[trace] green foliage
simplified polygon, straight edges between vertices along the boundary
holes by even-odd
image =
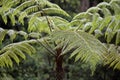
[[[5,39],[5,35],[6,37],[7,35],[11,38],[10,39],[12,43],[16,38],[17,36],[21,36],[26,40],[30,38],[35,38],[36,39],[40,38],[41,35],[40,34],[36,32],[35,34],[35,32],[27,33],[23,31],[18,31],[10,29],[10,30],[5,29],[1,28],[0,29],[0,36],[1,34],[0,41],[2,45],[2,41],[6,40]]]
[[[68,14],[58,6],[55,4],[51,3],[46,0],[28,0],[20,2],[22,1],[20,0],[18,0],[16,3],[16,0],[13,0],[9,1],[4,1],[2,2],[6,4],[2,4],[1,8],[0,9],[1,9],[0,12],[1,10],[0,14],[5,24],[9,23],[8,22],[8,16],[12,25],[12,26],[16,26],[14,25],[18,23],[16,22],[18,22],[23,25],[25,24],[25,18],[28,18],[29,19],[28,24],[29,25],[28,29],[30,32],[33,31],[39,31],[39,32],[43,30],[43,28],[47,30],[44,31],[47,31],[48,33],[48,29],[46,29],[44,25],[48,26],[46,22],[46,20],[41,19],[45,17],[43,16],[51,16],[51,18],[55,16],[62,18],[67,19],[67,20],[71,18],[69,15],[70,14]],[[36,22],[38,19],[38,17],[40,21],[44,22],[44,24],[38,24],[38,22]],[[41,29],[39,27],[40,25]]]
[[[104,2],[103,2],[99,4],[95,7],[89,8],[86,12],[80,13],[74,17],[70,24],[71,26],[72,27],[77,29],[75,30],[81,30],[87,32],[96,36],[96,38],[98,38],[101,42],[109,44],[113,43],[114,45],[114,49],[116,44],[119,48],[120,42],[120,38],[118,37],[120,37],[119,33],[120,27],[120,1],[118,0],[111,0],[111,2],[110,3]],[[109,63],[111,68],[112,67],[119,69],[120,68],[119,59],[119,51],[115,50],[113,50],[118,52],[112,52],[111,54],[111,50],[109,55],[108,53],[105,59],[105,62],[107,62],[108,65]],[[115,54],[116,56],[116,57],[114,56]],[[109,61],[106,61],[107,59]],[[118,59],[117,57],[118,55]],[[117,60],[119,61],[116,61]]]
[[[119,0],[113,0],[109,3],[104,2],[99,4],[95,7],[90,8],[85,12],[79,14],[75,16],[71,22],[71,26],[73,26],[77,25],[79,28],[76,29],[82,29],[80,30],[86,31],[93,34],[98,38],[105,35],[105,40],[106,38],[107,43],[110,43],[114,37],[115,36],[116,36],[115,43],[118,44],[119,44],[118,36],[119,34],[119,28],[120,30],[119,26],[120,22],[119,24],[120,17],[119,19],[120,13],[119,15],[120,8],[119,4],[120,4]]]
[[[109,67],[113,67],[115,69],[119,69],[120,71],[120,63],[119,58],[120,60],[120,54],[119,56],[120,52],[120,46],[116,46],[113,44],[109,45],[108,48],[109,54],[106,54],[106,57],[104,63],[105,61],[105,65],[109,65]]]
[[[19,58],[25,59],[25,57],[24,53],[26,53],[30,55],[33,53],[35,53],[35,49],[28,43],[25,41],[23,42],[13,43],[6,46],[0,50],[0,56],[1,54],[0,59],[0,66],[6,67],[4,66],[10,67],[8,66],[12,67],[13,65],[13,61],[11,60],[14,60],[18,65],[20,61]]]
[[[59,60],[59,57],[64,56],[63,58],[67,57],[66,59],[76,59],[73,61],[77,61],[81,60],[82,62],[86,62],[90,67],[93,72],[96,68],[98,64],[105,63],[105,65],[109,65],[110,67],[114,67],[114,69],[120,69],[119,54],[120,53],[119,49],[120,39],[120,1],[118,0],[113,0],[109,3],[105,2],[99,4],[95,7],[93,7],[84,12],[77,15],[71,20],[71,18],[69,14],[68,14],[57,5],[50,2],[46,0],[10,0],[11,1],[5,0],[1,0],[0,7],[0,19],[2,24],[0,24],[0,44],[1,42],[0,49],[1,47],[0,54],[0,66],[5,67],[5,66],[10,67],[14,66],[13,65],[15,61],[18,65],[21,60],[22,59],[26,59],[27,54],[28,55],[32,56],[31,55],[36,52],[35,48],[41,46],[45,48],[52,57],[56,58],[57,55]],[[9,40],[9,37],[11,41],[7,44],[5,44],[5,39]],[[50,77],[47,73],[44,78],[46,79]],[[61,49],[60,53],[58,56],[57,51],[59,49]],[[106,41],[102,42],[101,38],[105,40]],[[4,23],[5,27],[2,25]],[[25,39],[21,39],[21,37],[23,38]],[[113,43],[113,45],[110,44]],[[45,63],[45,61],[42,62]],[[71,21],[70,23],[68,22]],[[107,44],[102,44],[105,43]],[[39,46],[37,45],[40,44]]]

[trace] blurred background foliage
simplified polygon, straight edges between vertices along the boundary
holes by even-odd
[[[10,68],[0,68],[0,80],[55,80],[54,77],[54,69],[53,69],[55,65],[54,61],[55,59],[50,55],[45,56],[47,55],[44,53],[48,53],[45,48],[35,46],[37,49],[37,54],[32,55],[32,57],[27,56],[28,59],[24,61],[22,61],[19,65],[14,65],[14,67]],[[99,65],[93,75],[92,72],[91,74],[90,68],[91,67],[86,64],[81,62],[78,63],[77,61],[75,64],[73,60],[66,59],[68,60],[64,61],[64,64],[66,75],[67,80],[120,80],[120,71],[111,69],[112,68],[108,68],[108,66],[104,66]],[[89,8],[98,4],[99,3],[104,1],[108,2],[111,0],[48,0],[50,1],[57,4],[63,9],[69,13],[69,14],[73,16],[80,12],[85,11]],[[8,42],[10,41],[6,40],[5,44],[10,43]],[[80,6],[85,6],[88,8],[82,7]],[[83,3],[89,3],[85,5]],[[19,37],[18,39],[20,40],[21,38]]]

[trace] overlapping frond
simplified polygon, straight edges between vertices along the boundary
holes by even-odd
[[[111,0],[111,2],[109,2],[111,3],[103,2],[99,4],[95,7],[90,8],[85,12],[80,13],[74,17],[70,24],[73,27],[77,29],[75,30],[81,30],[87,32],[96,36],[96,38],[100,39],[102,43],[103,42],[108,43],[105,45],[111,45],[112,42],[112,46],[108,46],[111,48],[108,48],[108,52],[110,53],[104,55],[106,56],[105,60],[105,64],[109,65],[109,66],[114,68],[115,69],[120,69],[120,57],[119,55],[120,51],[119,53],[120,37],[120,0]]]
[[[107,51],[106,47],[102,45],[99,41],[100,40],[95,39],[95,37],[89,34],[82,31],[56,31],[54,32],[53,32],[51,36],[53,37],[52,40],[53,42],[54,40],[57,45],[55,49],[58,48],[62,48],[62,52],[61,55],[64,55],[68,53],[70,56],[70,58],[75,57],[75,61],[77,61],[81,59],[83,62],[87,62],[89,65],[90,63],[91,69],[95,69],[96,65],[101,62],[103,58],[103,54],[107,53]]]
[[[69,22],[67,20],[57,16],[52,17],[50,16],[46,16],[44,17],[38,17],[40,18],[36,17],[32,17],[29,22],[28,31],[31,31],[29,32],[34,31],[42,31],[49,32],[51,27],[52,30],[53,29],[63,29],[63,30],[67,28],[68,28],[68,26]],[[42,27],[41,28],[41,26],[42,26]]]
[[[107,43],[111,43],[112,40],[115,40],[115,44],[118,44],[116,45],[120,44],[119,34],[120,26],[120,0],[111,0],[111,2],[110,3],[104,2],[103,2],[99,4],[95,7],[90,8],[85,12],[79,14],[75,16],[71,22],[71,26],[74,27],[72,26],[77,26],[77,30],[81,29],[81,30],[94,34],[97,38],[102,37],[104,37]]]
[[[39,28],[39,30],[42,31],[42,28],[45,28],[41,25],[39,25],[38,21],[37,21],[39,17],[39,21],[41,19],[42,22],[43,19],[41,18],[44,18],[44,16],[48,16],[53,17],[55,16],[66,19],[67,20],[71,18],[69,14],[68,14],[57,5],[50,2],[46,0],[25,0],[21,1],[23,0],[18,0],[18,2],[15,1],[17,0],[10,0],[12,1],[7,1],[6,4],[2,4],[2,5],[0,9],[0,14],[5,24],[9,23],[8,22],[8,18],[9,18],[12,25],[15,26],[18,22],[23,25],[24,25],[25,21],[24,21],[26,17],[28,20],[28,24],[30,26],[29,29],[27,29],[31,31],[30,28],[33,29],[34,29],[33,31],[35,31],[35,27],[36,28],[38,29]],[[34,25],[31,26],[31,22],[29,22],[30,21],[32,20],[32,22],[35,22]],[[47,25],[48,26],[46,22],[45,21],[45,25]],[[7,0],[3,1],[4,2]],[[40,29],[40,28],[41,26],[41,30]],[[39,26],[40,26],[40,27],[37,27]],[[34,18],[35,17],[37,18]]]
[[[16,31],[11,29],[9,30],[1,28],[0,29],[0,43],[1,45],[2,41],[4,41],[6,35],[8,35],[9,36],[11,41],[13,42],[14,39],[19,35],[19,36],[23,36],[26,41],[29,37],[30,38],[39,39],[40,37],[40,33],[35,32],[27,33],[23,31]]]

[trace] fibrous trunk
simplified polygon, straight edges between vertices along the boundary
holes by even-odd
[[[63,65],[62,67],[63,61],[63,55],[59,55],[61,54],[61,49],[57,49],[56,52],[57,50],[56,61],[56,80],[64,80],[65,75],[64,72]]]

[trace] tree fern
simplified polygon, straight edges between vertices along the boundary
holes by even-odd
[[[56,31],[54,32],[53,32],[51,36],[53,37],[52,40],[53,42],[54,40],[57,45],[55,48],[55,49],[60,48],[62,48],[62,51],[60,55],[70,54],[70,58],[73,58],[75,55],[75,61],[77,61],[81,59],[83,62],[87,62],[89,65],[90,63],[91,69],[95,69],[96,65],[101,62],[104,56],[103,55],[108,52],[105,50],[107,50],[105,46],[104,46],[97,40],[93,37],[93,36],[81,31]],[[70,53],[71,50],[72,50],[74,51]]]
[[[0,2],[3,4],[1,4],[0,11],[0,16],[2,20],[5,24],[6,25],[10,23],[12,27],[11,28],[14,26],[16,28],[15,26],[19,24],[22,26],[24,26],[25,22],[24,19],[27,18],[28,21],[25,21],[27,22],[29,26],[28,27],[28,31],[32,32],[31,33],[27,33],[21,30],[22,31],[19,31],[11,29],[4,29],[4,27],[0,27],[0,41],[1,45],[3,41],[4,44],[5,37],[8,36],[9,36],[12,43],[9,44],[5,46],[0,46],[2,49],[0,51],[0,66],[4,66],[11,67],[13,64],[13,60],[17,63],[19,63],[21,58],[25,59],[25,54],[23,53],[26,53],[30,55],[33,53],[35,53],[35,49],[28,43],[31,42],[37,42],[37,40],[30,40],[29,42],[28,37],[29,38],[39,39],[40,38],[40,34],[39,32],[43,30],[48,32],[49,28],[48,26],[54,27],[52,26],[55,25],[59,25],[58,20],[64,23],[69,21],[65,20],[69,18],[71,17],[63,10],[57,5],[49,2],[50,1],[44,0],[39,1],[37,0],[18,0],[16,3],[16,0],[13,0],[9,1],[5,0]],[[25,40],[28,40],[28,41],[26,41],[14,43],[14,39],[15,40],[17,36],[23,36]],[[58,21],[54,24],[53,20]],[[38,32],[33,32],[33,31],[37,31]],[[50,22],[50,24],[47,23]],[[61,27],[61,25],[58,26]],[[45,17],[48,16],[50,17]],[[62,18],[67,18],[65,19]],[[63,27],[66,25],[62,26]],[[45,27],[46,25],[46,29]],[[50,18],[52,19],[49,19]]]
[[[90,34],[96,34],[94,35],[98,38],[102,36],[104,36],[105,37],[108,44],[112,41],[115,35],[116,37],[115,42],[117,46],[120,42],[120,40],[119,33],[120,35],[119,26],[119,20],[120,18],[119,11],[115,10],[116,6],[118,10],[119,8],[119,1],[117,0],[112,1],[109,3],[102,3],[95,7],[93,7],[89,9],[85,12],[79,14],[74,17],[70,24],[68,23],[71,19],[71,17],[63,10],[60,7],[45,0],[18,0],[17,4],[15,1],[17,0],[13,0],[9,1],[5,1],[6,4],[1,4],[0,10],[0,14],[6,26],[9,22],[9,18],[13,28],[14,27],[19,23],[21,27],[25,27],[20,31],[15,30],[11,29],[7,30],[0,27],[0,42],[2,43],[5,38],[6,35],[9,35],[10,39],[13,42],[3,47],[0,51],[0,66],[5,67],[3,66],[11,67],[13,64],[13,59],[17,64],[19,63],[21,58],[25,60],[25,54],[26,52],[29,56],[30,55],[35,52],[35,48],[30,44],[33,43],[39,43],[49,51],[56,59],[56,63],[59,62],[58,58],[63,58],[64,55],[69,54],[70,59],[71,58],[75,58],[75,62],[80,60],[89,64],[92,70],[95,70],[97,64],[102,62],[104,58],[107,65],[108,64],[113,65],[112,61],[110,60],[111,56],[107,54],[107,48],[98,40],[93,36]],[[47,40],[46,39],[41,39],[40,34],[41,31],[45,31],[49,33]],[[19,35],[21,35],[27,40],[14,43],[14,39]],[[114,68],[119,68],[119,62],[115,60],[115,57],[114,60],[117,65],[118,66]],[[32,38],[35,38],[32,40],[28,40]],[[70,29],[71,30],[64,30],[66,29]],[[68,27],[69,24],[71,28]],[[26,24],[24,23],[27,22]],[[114,28],[112,27],[115,26]],[[26,32],[31,32],[29,33]],[[87,33],[84,32],[89,32]],[[58,68],[57,64],[56,65]]]

